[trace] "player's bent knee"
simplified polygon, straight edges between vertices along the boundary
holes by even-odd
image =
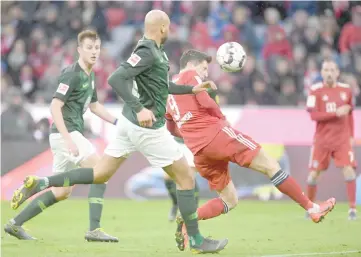
[[[343,174],[346,181],[350,181],[356,179],[356,174],[354,168],[350,166],[347,166],[343,168]]]
[[[72,190],[73,187],[55,187],[51,189],[57,201],[60,201],[65,200],[70,197]]]
[[[238,202],[238,196],[237,191],[235,187],[233,182],[231,181],[219,194],[222,200],[227,206],[227,212],[231,210],[237,206]]]
[[[307,179],[307,184],[310,185],[315,185],[317,184],[317,180],[319,176],[320,172],[318,171],[311,171],[308,176]]]
[[[185,158],[183,156],[181,159],[174,162],[173,164],[163,168],[163,170],[173,177],[176,183],[179,190],[190,190],[194,189],[195,185],[195,174],[192,170],[187,163]]]
[[[265,174],[271,177],[277,173],[281,168],[278,162],[264,151],[265,150],[261,149],[260,150],[256,156],[252,161],[249,167],[250,168]]]

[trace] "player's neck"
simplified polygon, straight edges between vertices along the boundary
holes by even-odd
[[[336,82],[331,84],[326,83],[324,82],[325,87],[331,88],[335,88],[337,85],[337,83]]]
[[[161,40],[154,35],[153,35],[150,33],[145,32],[144,35],[145,38],[151,40],[155,41],[155,42],[157,45],[159,49],[161,45]]]
[[[80,67],[82,68],[87,75],[90,75],[91,71],[92,71],[93,65],[88,64],[85,62],[80,58],[79,58],[78,62]]]

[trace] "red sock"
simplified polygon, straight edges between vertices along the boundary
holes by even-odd
[[[356,183],[355,178],[354,180],[346,181],[347,191],[348,199],[350,208],[356,208]]]
[[[314,202],[314,201],[316,197],[317,189],[317,185],[308,185],[307,188],[307,195],[310,201]]]
[[[294,179],[294,178],[290,176],[286,173],[284,171],[280,170],[271,178],[271,180],[276,187],[283,193],[287,195],[296,202],[300,204],[305,210],[307,210],[313,207],[313,203],[310,200],[304,193],[299,185]]]
[[[216,198],[207,202],[203,205],[197,209],[198,219],[199,220],[205,220],[216,217],[220,215],[224,212],[225,207],[223,201],[222,202],[221,198]]]

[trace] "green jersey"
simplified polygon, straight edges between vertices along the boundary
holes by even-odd
[[[93,72],[89,75],[83,70],[77,62],[63,70],[58,80],[59,85],[53,97],[59,99],[64,102],[62,109],[62,113],[65,124],[69,132],[76,131],[83,133],[84,129],[84,124],[83,115],[88,108],[89,104],[97,101],[97,95],[95,87],[95,76]],[[51,129],[51,133],[59,133],[56,127],[55,123],[53,123]]]
[[[125,102],[123,110],[123,116],[133,123],[139,126],[136,114],[144,108],[151,110],[156,118],[156,122],[153,123],[152,129],[157,129],[165,125],[166,102],[168,97],[168,93],[177,94],[192,94],[192,88],[188,86],[179,86],[169,81],[169,63],[168,58],[162,46],[159,48],[155,41],[143,38],[138,43],[134,51],[127,61],[122,63],[118,69],[110,76],[108,82],[121,97]]]

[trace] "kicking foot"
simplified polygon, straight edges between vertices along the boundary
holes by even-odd
[[[356,220],[357,218],[357,212],[355,208],[351,208],[350,210],[349,208],[348,215],[348,219],[351,220]]]
[[[4,231],[8,234],[14,237],[15,237],[20,240],[35,240],[37,239],[31,236],[32,235],[27,234],[25,230],[20,226],[15,225],[10,222],[8,222],[4,227]]]
[[[85,236],[86,241],[91,242],[119,242],[118,238],[109,235],[102,230],[104,229],[98,228],[92,231],[88,231]]]
[[[41,191],[40,186],[39,188],[40,180],[38,177],[34,176],[29,176],[25,178],[25,179],[22,186],[16,190],[15,191],[12,198],[11,203],[11,208],[15,210],[24,202],[32,196],[37,193]]]
[[[173,205],[170,210],[168,218],[169,221],[172,222],[176,219],[177,214],[178,210],[178,206],[177,205]]]
[[[228,243],[228,239],[216,240],[209,238],[203,238],[203,239],[201,244],[196,244],[192,238],[190,238],[190,248],[192,253],[197,254],[213,253],[217,253],[224,249]]]
[[[319,209],[317,210],[310,209],[308,211],[313,222],[318,223],[322,221],[328,213],[332,211],[336,203],[336,199],[335,198],[331,198],[326,201],[320,204],[319,205]]]

